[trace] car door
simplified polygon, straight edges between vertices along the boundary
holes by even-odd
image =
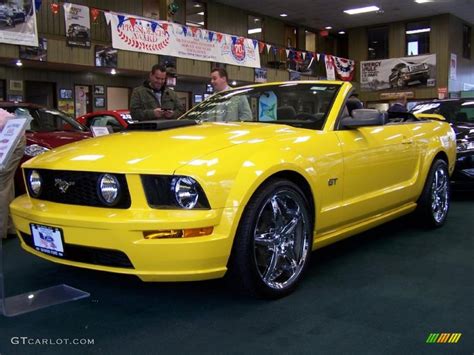
[[[343,151],[344,169],[343,215],[346,222],[350,223],[372,216],[378,212],[383,212],[405,203],[412,199],[412,187],[416,181],[418,161],[418,157],[412,137],[412,132],[408,130],[406,124],[395,124],[364,127],[336,131]]]

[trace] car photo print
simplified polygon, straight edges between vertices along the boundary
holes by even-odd
[[[52,262],[78,267],[138,276],[142,281],[187,281],[226,278],[236,291],[256,297],[272,299],[286,296],[297,287],[307,268],[313,251],[414,211],[426,228],[441,227],[446,221],[450,204],[449,176],[453,173],[456,157],[456,138],[451,126],[442,120],[418,119],[414,116],[395,118],[373,109],[349,109],[353,86],[347,81],[301,81],[250,85],[218,93],[193,108],[177,120],[139,122],[118,133],[77,142],[40,155],[21,165],[29,193],[15,199],[10,207],[23,250]],[[238,120],[238,108],[247,104],[252,115],[244,121]],[[224,112],[235,112],[231,122],[219,121]]]

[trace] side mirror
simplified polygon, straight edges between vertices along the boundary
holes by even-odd
[[[341,120],[341,128],[355,129],[360,127],[385,125],[385,117],[383,113],[377,110],[369,109],[357,109],[352,111],[352,117],[346,117]]]

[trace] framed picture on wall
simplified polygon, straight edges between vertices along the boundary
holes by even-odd
[[[105,93],[105,86],[101,85],[94,85],[94,94],[97,95],[104,95]]]
[[[104,108],[105,106],[105,98],[103,97],[95,97],[94,106],[98,108]]]
[[[73,97],[73,93],[72,89],[60,89],[59,92],[59,98],[62,99],[66,100],[74,98]]]
[[[24,98],[23,100],[23,95],[15,95],[11,94],[9,95],[8,96],[8,101],[15,102],[23,102]]]
[[[116,68],[117,68],[118,56],[118,52],[115,48],[97,45],[95,47],[95,66],[99,67]]]

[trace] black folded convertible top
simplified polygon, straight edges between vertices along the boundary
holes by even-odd
[[[183,127],[196,125],[200,124],[194,120],[154,120],[152,121],[144,121],[133,123],[128,125],[127,130],[158,131],[170,129]]]

